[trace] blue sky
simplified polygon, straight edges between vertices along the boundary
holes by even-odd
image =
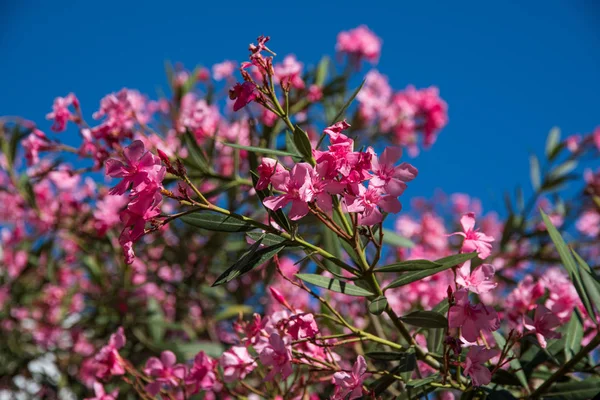
[[[87,115],[96,110],[100,100],[106,93],[130,86],[154,97],[157,87],[165,87],[164,60],[178,61],[192,69],[196,64],[211,65],[226,59],[244,60],[247,47],[259,34],[270,34],[272,47],[281,55],[294,53],[307,64],[315,64],[322,54],[333,53],[337,32],[365,23],[383,39],[383,50],[378,69],[389,77],[393,88],[400,89],[411,83],[418,87],[437,85],[449,106],[450,122],[434,147],[412,161],[420,170],[419,178],[410,185],[407,196],[431,196],[437,187],[449,192],[465,192],[481,197],[485,209],[501,207],[501,193],[519,183],[528,185],[528,154],[533,151],[541,153],[548,130],[555,125],[561,127],[564,134],[587,133],[600,123],[600,7],[593,1],[528,1],[482,2],[378,1],[362,2],[347,1],[261,2],[228,1],[224,2],[101,1],[22,1],[0,5],[0,73],[0,114],[21,115],[36,121],[44,130],[50,127],[43,117],[50,109],[54,97],[74,91],[80,99]]]

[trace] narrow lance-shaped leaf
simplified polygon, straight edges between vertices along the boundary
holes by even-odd
[[[579,310],[575,308],[568,323],[567,323],[565,335],[565,344],[564,349],[566,362],[573,358],[574,355],[578,353],[581,348],[581,341],[583,337],[583,320]]]
[[[370,313],[375,315],[379,315],[383,313],[387,307],[388,306],[388,302],[385,296],[380,296],[371,301],[371,302],[368,307]]]
[[[353,296],[358,296],[362,297],[375,295],[373,293],[355,285],[354,285],[335,279],[328,278],[321,275],[313,274],[295,274],[296,277],[306,282],[322,288],[324,288],[335,292],[342,293]]]
[[[541,181],[540,168],[539,161],[536,155],[531,155],[529,161],[530,159],[530,177],[533,188],[537,191],[540,187],[541,185]]]
[[[209,165],[210,165],[203,151],[197,142],[194,136],[190,130],[186,130],[184,137],[184,141],[186,145],[189,155],[194,162],[199,171],[204,172],[210,171]]]
[[[446,270],[460,264],[477,256],[477,252],[468,253],[455,255],[436,260],[436,263],[442,264],[438,267],[437,267],[421,271],[412,272],[403,274],[398,278],[390,283],[384,290],[386,290],[406,285],[424,278]]]
[[[256,228],[249,223],[240,219],[233,215],[226,215],[218,213],[208,212],[203,211],[186,215],[180,218],[185,223],[195,227],[212,231],[227,232],[245,232]]]
[[[550,131],[547,137],[545,151],[546,156],[550,161],[555,157],[558,152],[560,142],[560,138],[561,134],[560,129],[554,126]]]
[[[256,153],[261,154],[280,156],[285,156],[296,157],[299,155],[285,151],[258,147],[251,146],[247,146],[231,143],[221,142],[223,145],[234,148],[238,149],[245,150]]]
[[[312,153],[312,147],[307,133],[298,126],[296,124],[293,134],[293,141],[300,154],[307,161],[312,165],[315,164]]]
[[[447,328],[448,322],[445,316],[441,314],[434,311],[416,311],[402,317],[401,316],[401,320],[406,323],[412,325],[425,328]]]
[[[224,272],[219,276],[212,286],[217,286],[229,282],[234,279],[265,263],[277,254],[285,247],[284,243],[279,244],[262,248],[259,248],[263,239],[261,238],[251,246],[251,247],[243,256]]]
[[[568,273],[571,279],[587,312],[591,317],[595,318],[595,313],[586,290],[583,285],[576,262],[569,248],[558,231],[554,226],[547,215],[541,210],[540,211],[541,215],[550,236],[558,252],[562,262]]]
[[[426,270],[438,267],[442,265],[436,262],[427,260],[409,260],[392,264],[375,269],[375,272],[406,272],[419,271]]]
[[[384,243],[397,247],[408,248],[414,248],[414,243],[407,238],[403,237],[396,233],[388,229],[384,229],[383,232],[384,235],[383,238]]]

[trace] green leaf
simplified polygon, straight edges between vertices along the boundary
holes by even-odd
[[[162,308],[158,302],[155,298],[149,297],[147,305],[149,315],[147,327],[151,337],[155,343],[161,342],[164,336],[166,330],[166,326],[165,322],[164,315]]]
[[[322,87],[327,77],[327,73],[329,68],[330,62],[330,60],[328,56],[323,56],[316,68],[315,83],[317,86]]]
[[[577,166],[577,161],[573,160],[568,160],[555,168],[550,172],[548,180],[552,181],[557,180],[565,176],[574,170]]]
[[[551,397],[569,400],[583,400],[595,398],[600,391],[600,377],[592,376],[579,382],[575,380],[564,383],[557,383],[543,396],[547,398]]]
[[[373,293],[357,286],[335,279],[328,278],[321,275],[313,274],[295,274],[296,277],[308,283],[336,292],[342,293],[353,296],[358,296],[362,297],[375,295]]]
[[[388,265],[374,270],[374,272],[409,272],[426,270],[438,267],[442,265],[436,262],[431,261],[427,260],[408,260]]]
[[[442,347],[445,336],[446,328],[440,328],[438,329],[429,329],[427,336],[427,347],[430,353],[439,354],[442,352],[443,346]]]
[[[199,171],[204,172],[210,171],[210,164],[201,148],[198,144],[192,132],[187,128],[184,137],[184,141],[190,157],[194,161],[195,165]]]
[[[228,282],[250,271],[256,267],[262,265],[273,257],[285,247],[284,243],[258,249],[263,239],[260,239],[254,243],[250,249],[239,259],[235,263],[219,276],[212,286],[217,286]]]
[[[375,315],[379,315],[383,313],[387,307],[388,303],[388,302],[385,296],[380,296],[371,301],[371,302],[368,307],[370,313]]]
[[[340,260],[342,259],[341,252],[341,248],[340,241],[337,235],[326,226],[324,225],[322,226],[323,234],[323,248],[333,255],[336,259]],[[341,267],[333,262],[324,258],[323,263],[327,271],[331,272],[335,275],[339,275],[341,272]]]
[[[404,274],[389,284],[384,290],[386,290],[406,285],[443,271],[458,265],[477,256],[477,252],[468,253],[455,255],[436,260],[436,263],[442,264],[438,267],[429,269],[422,271],[417,271]]]
[[[436,381],[441,378],[439,373],[435,373],[425,378],[412,380],[406,384],[408,388],[409,387],[415,389],[413,388],[418,388],[420,387]]]
[[[165,350],[170,349],[178,356],[178,359],[185,360],[192,360],[199,352],[204,351],[209,357],[217,358],[221,356],[224,351],[224,347],[219,343],[206,341],[200,342],[189,342],[176,341],[172,342],[165,343]]]
[[[402,352],[380,351],[366,352],[365,355],[369,358],[378,361],[400,361],[400,362],[396,370],[398,372],[409,372],[414,370],[416,366],[416,357],[413,351]]]
[[[312,151],[312,146],[307,133],[296,124],[293,134],[293,141],[299,153],[305,160],[310,161],[314,166]]]
[[[420,327],[427,328],[448,328],[448,322],[445,316],[441,314],[434,311],[416,311],[411,313],[400,318],[404,322],[408,324]]]
[[[550,130],[550,131],[547,137],[545,149],[545,153],[547,158],[551,161],[557,154],[560,143],[560,139],[561,133],[559,128],[555,127]]]
[[[520,362],[518,358],[514,354],[512,350],[508,352],[508,356],[514,358],[510,361],[510,365],[515,375],[519,382],[526,390],[529,394],[529,389],[526,375]],[[500,349],[504,348],[506,341],[504,337],[497,331],[492,332],[497,344]]]
[[[560,234],[548,217],[541,209],[540,211],[541,215],[550,236],[558,252],[562,262],[570,277],[588,314],[595,317],[595,313],[589,298],[581,280],[578,268],[572,253]]]
[[[578,309],[575,308],[568,323],[567,322],[565,337],[565,345],[564,350],[565,356],[565,360],[568,361],[573,358],[574,355],[578,353],[581,348],[581,343],[583,336],[583,319]]]
[[[281,244],[288,241],[286,239],[281,237],[275,234],[270,233],[254,232],[247,232],[247,236],[251,238],[252,240],[257,241],[262,237],[262,245],[267,246],[271,246]]]
[[[286,132],[285,137],[286,146],[286,150],[291,153],[298,155],[294,157],[292,157],[294,162],[299,162],[303,159],[300,157],[300,153],[294,143],[293,135],[289,132]]]
[[[530,155],[529,162],[530,160],[530,177],[533,188],[536,191],[538,191],[541,185],[541,183],[540,166],[539,161],[536,155]]]
[[[387,229],[382,230],[384,234],[383,238],[383,242],[392,246],[406,248],[414,248],[414,243],[407,238],[403,237],[396,233]]]
[[[221,142],[223,145],[234,148],[256,153],[261,154],[280,156],[285,156],[296,157],[299,155],[285,151],[272,149],[250,146],[245,146],[232,143]]]
[[[237,317],[241,314],[248,314],[252,313],[253,309],[251,306],[245,305],[232,305],[227,307],[218,313],[214,317],[214,321],[216,322],[233,318]]]
[[[186,215],[180,218],[185,223],[195,227],[212,231],[225,232],[246,232],[256,228],[249,223],[238,218],[234,215],[226,215],[218,213],[208,212],[203,211]]]
[[[584,290],[589,299],[593,308],[595,306],[596,310],[600,310],[600,280],[598,277],[585,261],[573,250],[572,251],[574,256],[579,265],[579,274],[582,284]]]

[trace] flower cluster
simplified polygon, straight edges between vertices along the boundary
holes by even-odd
[[[264,159],[258,170],[260,177],[257,189],[264,188],[270,183],[273,189],[284,193],[279,196],[270,196],[264,200],[265,207],[275,211],[291,203],[290,218],[296,221],[308,214],[310,207],[329,213],[332,209],[332,195],[342,195],[347,212],[356,213],[359,225],[376,225],[383,221],[382,211],[389,213],[397,213],[402,209],[398,197],[405,191],[406,183],[417,177],[418,169],[407,163],[396,165],[402,150],[395,148],[386,148],[379,158],[371,147],[364,151],[354,151],[354,141],[342,133],[350,126],[345,120],[326,128],[324,132],[329,136],[330,145],[327,151],[314,150],[315,166],[305,163],[295,164],[290,172],[271,159]]]

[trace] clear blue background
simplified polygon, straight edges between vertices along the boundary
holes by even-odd
[[[400,89],[411,83],[418,87],[437,85],[449,106],[450,122],[433,148],[413,161],[420,171],[420,177],[410,185],[407,196],[431,196],[437,186],[447,192],[465,192],[481,197],[485,209],[501,208],[501,193],[519,183],[528,185],[528,153],[542,151],[546,134],[553,125],[560,126],[565,134],[590,132],[600,121],[600,18],[598,3],[593,1],[538,1],[474,2],[385,1],[351,2],[305,1],[301,2],[215,1],[32,1],[24,0],[0,4],[0,114],[22,115],[37,122],[42,129],[48,130],[50,124],[44,120],[55,96],[76,92],[88,116],[97,109],[101,96],[124,87],[136,88],[154,98],[157,87],[165,87],[164,60],[179,61],[191,69],[197,64],[210,65],[225,59],[245,60],[248,45],[261,33],[272,36],[271,47],[281,55],[294,53],[307,64],[315,64],[322,54],[333,53],[337,32],[365,23],[383,39],[383,50],[378,69],[389,76],[393,88]]]

